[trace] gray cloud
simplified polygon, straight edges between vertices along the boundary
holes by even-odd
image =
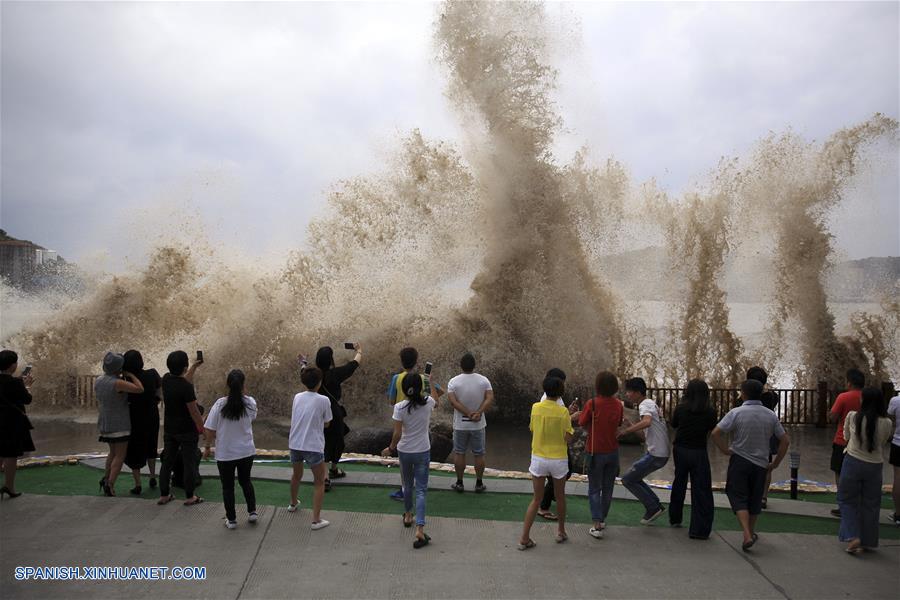
[[[32,238],[80,261],[107,252],[114,267],[121,256],[137,250],[132,222],[158,225],[172,205],[189,205],[218,239],[230,239],[248,254],[274,252],[300,244],[308,218],[323,206],[323,191],[336,180],[377,169],[399,133],[418,126],[429,136],[458,139],[457,121],[442,96],[443,82],[430,40],[435,7],[427,4],[224,3],[4,3],[2,25],[2,226],[15,235]],[[879,111],[898,117],[898,5],[894,3],[580,4],[547,7],[552,15],[561,9],[579,19],[582,42],[561,61],[560,107],[569,131],[557,144],[563,160],[580,144],[588,141],[598,159],[612,153],[627,163],[637,180],[655,177],[677,194],[714,167],[720,156],[745,153],[761,135],[790,126],[816,140]],[[879,182],[864,187],[872,220],[854,212],[853,226],[876,230],[862,240],[837,226],[838,239],[849,255],[900,254],[896,160],[873,171]]]

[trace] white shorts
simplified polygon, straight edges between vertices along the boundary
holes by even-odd
[[[568,458],[558,459],[550,459],[532,455],[529,470],[530,474],[536,477],[544,477],[549,476],[555,479],[565,479],[569,471]]]

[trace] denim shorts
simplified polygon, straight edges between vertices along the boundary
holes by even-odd
[[[467,449],[471,449],[474,456],[483,456],[485,453],[485,428],[477,430],[453,430],[453,451],[458,454],[465,454]]]
[[[306,451],[290,449],[290,459],[291,463],[295,463],[306,462],[310,467],[315,466],[324,462],[324,453],[320,452]]]

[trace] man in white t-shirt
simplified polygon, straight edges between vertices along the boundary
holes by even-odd
[[[480,493],[486,490],[482,480],[485,467],[485,435],[486,421],[484,413],[493,401],[493,393],[490,381],[482,375],[474,372],[475,366],[475,358],[471,353],[467,353],[460,359],[460,366],[463,372],[450,380],[447,387],[449,401],[454,409],[453,440],[454,450],[454,462],[457,481],[451,487],[458,492],[464,492],[463,477],[466,465],[465,459],[467,450],[471,449],[473,455],[476,474],[475,492]]]
[[[288,508],[289,512],[297,511],[298,504],[297,494],[303,473],[303,462],[307,463],[312,471],[314,479],[312,529],[317,530],[329,526],[329,521],[320,518],[321,507],[323,502],[326,467],[324,460],[324,450],[325,444],[324,429],[329,426],[333,418],[330,400],[326,397],[317,393],[321,385],[322,373],[318,368],[306,368],[301,371],[301,380],[307,391],[296,394],[293,400],[289,442],[290,458],[293,469],[290,487],[291,502]]]
[[[667,426],[660,413],[659,408],[653,400],[646,397],[647,386],[642,378],[636,377],[625,381],[625,396],[633,404],[638,404],[638,410],[641,420],[622,429],[618,434],[619,438],[633,432],[645,430],[646,453],[632,465],[628,472],[622,476],[622,484],[644,505],[645,513],[640,523],[646,526],[663,514],[665,508],[658,497],[644,480],[651,473],[663,467],[668,461],[670,452]]]
[[[891,398],[887,411],[888,414],[894,421],[895,428],[890,449],[889,461],[893,468],[892,496],[894,507],[894,513],[888,518],[896,525],[900,525],[900,485],[898,485],[898,478],[900,478],[900,395]]]

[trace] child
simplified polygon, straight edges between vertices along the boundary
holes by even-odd
[[[301,371],[301,380],[307,391],[296,394],[293,401],[289,445],[290,455],[293,471],[290,488],[291,502],[288,508],[289,512],[296,512],[298,505],[297,493],[303,473],[303,462],[307,463],[312,471],[314,479],[312,530],[319,530],[331,524],[320,517],[320,513],[324,495],[324,484],[326,473],[324,458],[324,429],[329,426],[332,420],[331,404],[328,398],[317,393],[322,382],[322,372],[317,368],[307,368]]]
[[[543,382],[545,398],[532,406],[530,424],[530,429],[533,433],[531,463],[528,471],[532,474],[533,490],[533,497],[526,511],[522,535],[518,545],[519,550],[526,550],[536,545],[530,537],[530,530],[536,516],[544,491],[545,478],[552,477],[557,505],[558,531],[556,538],[557,543],[565,542],[568,538],[565,529],[566,506],[565,493],[566,476],[569,470],[567,448],[574,432],[569,411],[558,403],[564,392],[564,382],[556,377],[546,377]]]

